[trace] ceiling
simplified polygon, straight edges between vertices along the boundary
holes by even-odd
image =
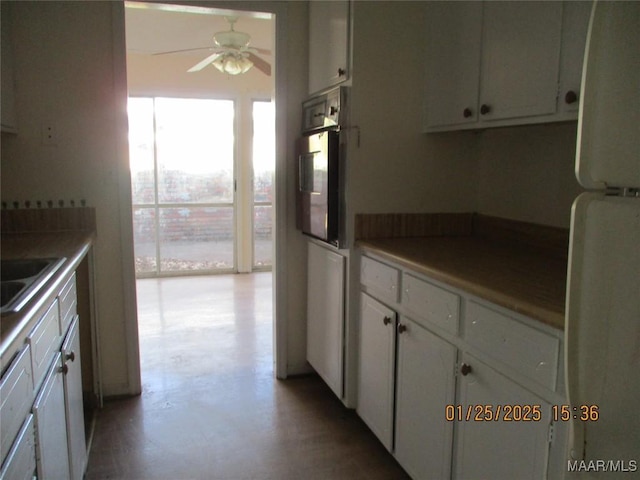
[[[213,33],[230,29],[226,16],[234,15],[239,18],[235,25],[235,30],[245,32],[251,35],[251,46],[273,50],[274,26],[273,15],[268,13],[237,11],[179,5],[136,2],[125,2],[127,53],[150,54],[184,49],[213,46]],[[187,55],[202,57],[204,51],[176,53],[175,55]]]

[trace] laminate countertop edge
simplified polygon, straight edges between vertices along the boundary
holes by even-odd
[[[52,277],[43,286],[36,296],[17,312],[5,314],[0,318],[0,371],[4,371],[24,343],[28,335],[62,288],[64,283],[77,268],[88,253],[94,242],[95,233],[87,231],[67,232],[21,233],[2,234],[1,243],[2,248],[1,253],[3,259],[18,259],[60,257],[66,257],[65,261]]]
[[[458,237],[395,238],[359,240],[356,245],[365,253],[369,253],[413,271],[515,312],[539,321],[558,330],[564,330],[564,305],[566,278],[566,259],[548,253],[540,249],[466,236]]]

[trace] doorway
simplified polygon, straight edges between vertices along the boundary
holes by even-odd
[[[133,227],[136,274],[139,278],[195,275],[203,281],[212,273],[229,273],[271,270],[274,263],[273,245],[275,132],[274,75],[265,75],[265,69],[252,69],[240,75],[222,73],[209,65],[194,73],[187,71],[210,53],[200,45],[210,45],[215,32],[229,30],[228,15],[237,17],[235,30],[248,31],[264,60],[274,65],[275,16],[270,13],[241,12],[183,5],[168,5],[125,2],[127,54],[127,79],[129,95]],[[192,51],[158,54],[187,49]]]

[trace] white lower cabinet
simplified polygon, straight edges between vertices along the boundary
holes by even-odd
[[[364,421],[380,440],[387,449],[391,450],[393,439],[394,395],[395,328],[396,322],[395,312],[373,298],[362,292],[361,296],[359,375],[357,412]]]
[[[414,479],[442,479],[450,477],[453,434],[453,423],[445,419],[445,407],[454,403],[455,395],[455,374],[456,348],[452,345],[407,318],[402,317],[398,325],[398,340],[396,386],[395,455],[398,461]]]
[[[308,246],[307,316],[307,359],[316,371],[339,398],[343,397],[344,333],[344,309],[345,257],[333,251],[309,241]]]
[[[65,410],[71,480],[82,480],[87,460],[87,451],[86,447],[81,368],[79,326],[77,315],[72,323],[62,349],[62,358],[66,367],[64,378]]]
[[[12,448],[9,452],[0,472],[0,478],[3,480],[33,480],[36,469],[36,463],[34,425],[33,415],[29,414],[18,434]]]
[[[460,376],[458,402],[463,407],[459,412],[461,418],[456,418],[456,430],[454,479],[494,478],[527,479],[541,479],[547,477],[547,462],[549,449],[550,405],[509,379],[465,352],[462,356],[461,368],[464,373]],[[470,417],[466,417],[470,405],[472,409]]]
[[[2,376],[0,383],[0,450],[2,462],[0,480],[31,479],[37,470],[37,478],[47,480],[79,480],[83,478],[87,460],[87,452],[85,436],[79,326],[75,285],[75,277],[71,276],[56,298],[46,308],[27,337],[24,347],[20,350]]]
[[[387,270],[400,274],[402,298],[392,301],[390,296],[379,295],[384,285],[370,275],[361,282],[358,414],[413,479],[540,479],[561,477],[564,443],[553,439],[556,425],[551,422],[551,403],[562,403],[564,396],[558,377],[562,334],[551,329],[537,328],[534,322],[454,289],[450,289],[402,267],[365,257],[366,272]],[[559,431],[561,439],[565,431],[562,426]]]
[[[31,407],[33,400],[33,376],[31,362],[31,350],[27,344],[18,354],[0,380],[0,453],[2,460],[7,455]]]
[[[70,477],[65,411],[65,403],[63,369],[60,352],[51,364],[45,380],[33,406],[33,412],[35,419],[37,443],[37,466],[38,478],[47,479],[65,479]]]

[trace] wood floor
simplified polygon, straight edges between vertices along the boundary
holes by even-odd
[[[220,480],[404,479],[409,478],[353,411],[346,408],[316,375],[278,381],[273,376],[272,348],[271,273],[138,280],[138,300],[143,392],[140,397],[107,402],[99,414],[85,479],[197,479]]]

